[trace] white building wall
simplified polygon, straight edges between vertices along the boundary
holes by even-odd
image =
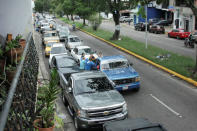
[[[14,38],[17,34],[21,34],[26,38],[29,32],[31,32],[33,28],[32,23],[32,0],[0,0],[0,35],[2,35],[5,39],[7,35],[7,33],[12,33]]]

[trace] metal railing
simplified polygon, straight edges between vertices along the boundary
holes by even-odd
[[[30,33],[27,39],[26,47],[25,48],[19,65],[18,65],[16,74],[12,81],[11,86],[8,84],[1,85],[0,90],[1,94],[3,91],[6,95],[7,96],[2,96],[4,95],[0,94],[0,99],[5,101],[0,103],[0,108],[1,112],[0,117],[0,131],[6,130],[7,131],[14,131],[21,130],[19,131],[28,130],[33,130],[33,121],[35,118],[35,114],[37,86],[37,78],[38,74],[39,60],[35,45],[33,40],[32,33]]]

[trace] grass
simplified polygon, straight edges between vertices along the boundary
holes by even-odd
[[[95,31],[90,27],[87,26],[83,27],[82,23],[76,22],[75,21],[75,25],[80,28],[95,35],[100,37],[111,42],[112,42],[117,45],[133,52],[150,60],[156,63],[174,71],[178,73],[187,77],[189,77],[195,80],[197,80],[197,74],[193,75],[193,70],[195,66],[195,62],[192,58],[183,56],[157,47],[156,46],[148,45],[148,49],[145,48],[145,44],[141,42],[137,41],[125,36],[121,36],[121,40],[117,40],[115,41],[109,39],[112,37],[113,33],[108,31],[99,29],[96,31]],[[69,24],[72,24],[73,22],[68,20],[65,18],[61,18],[59,19]],[[171,56],[168,58],[157,58],[157,56],[166,56],[169,55]]]

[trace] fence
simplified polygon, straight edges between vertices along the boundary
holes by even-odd
[[[1,85],[0,90],[0,108],[1,112],[0,117],[0,131],[6,130],[7,131],[18,131],[16,130],[24,131],[22,130],[28,131],[26,130],[32,131],[33,129],[33,119],[34,121],[36,115],[35,112],[36,95],[37,91],[37,79],[39,63],[38,55],[36,49],[35,45],[33,40],[32,33],[30,33],[27,39],[26,47],[25,47],[21,61],[17,68],[17,71],[13,80],[12,81],[11,85],[7,82]]]

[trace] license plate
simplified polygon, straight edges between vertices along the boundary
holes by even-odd
[[[124,90],[128,90],[128,86],[125,86],[121,89]]]

